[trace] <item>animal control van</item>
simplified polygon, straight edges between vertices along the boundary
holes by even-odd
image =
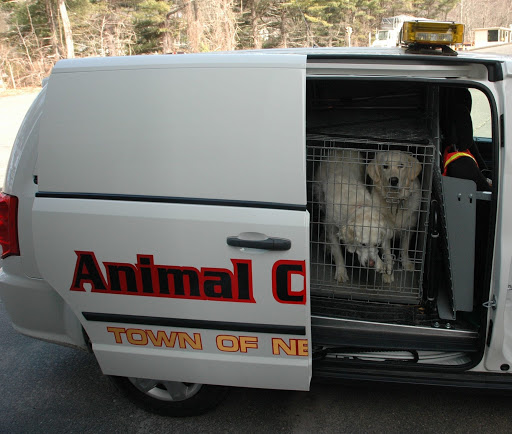
[[[435,47],[387,50],[324,48],[164,56],[74,59],[59,62],[26,116],[13,147],[0,204],[3,257],[0,294],[15,329],[28,336],[93,352],[103,370],[131,400],[150,410],[171,415],[199,414],[219,403],[228,386],[308,390],[312,378],[351,379],[503,389],[512,389],[512,226],[511,180],[512,116],[512,59],[465,53],[454,56]]]

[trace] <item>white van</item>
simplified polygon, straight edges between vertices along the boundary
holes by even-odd
[[[15,328],[25,335],[94,352],[101,368],[133,400],[149,410],[172,415],[198,414],[216,405],[228,386],[307,390],[313,377],[353,379],[505,389],[512,389],[512,308],[511,273],[512,245],[511,158],[506,158],[512,143],[512,59],[465,54],[457,56],[405,54],[404,50],[311,49],[166,56],[74,59],[59,62],[25,118],[13,148],[0,205],[3,266],[0,276],[0,295]],[[445,149],[464,162],[475,161],[485,183],[445,172]]]

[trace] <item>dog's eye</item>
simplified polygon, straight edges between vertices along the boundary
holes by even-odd
[[[404,167],[404,165],[403,164],[399,164],[398,167],[400,169]]]
[[[361,244],[363,247],[367,247],[367,243],[363,243]]]
[[[387,170],[389,167],[388,165],[383,165],[383,169]]]

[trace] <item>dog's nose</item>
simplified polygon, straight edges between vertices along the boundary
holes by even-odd
[[[370,267],[374,267],[375,265],[375,261],[372,259],[369,260],[369,265]]]
[[[391,186],[395,187],[397,186],[399,182],[399,178],[397,177],[391,177],[389,181]]]

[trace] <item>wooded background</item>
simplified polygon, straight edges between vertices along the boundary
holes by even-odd
[[[495,26],[509,26],[512,22],[512,0],[66,0],[0,0],[0,77],[3,87],[39,86],[42,78],[48,75],[54,63],[62,58],[162,53],[183,53],[260,48],[319,46],[349,46],[346,28],[351,27],[353,31],[350,40],[350,46],[368,46],[383,17],[405,14],[418,17],[458,21],[466,24],[466,42],[471,42],[473,28]]]

